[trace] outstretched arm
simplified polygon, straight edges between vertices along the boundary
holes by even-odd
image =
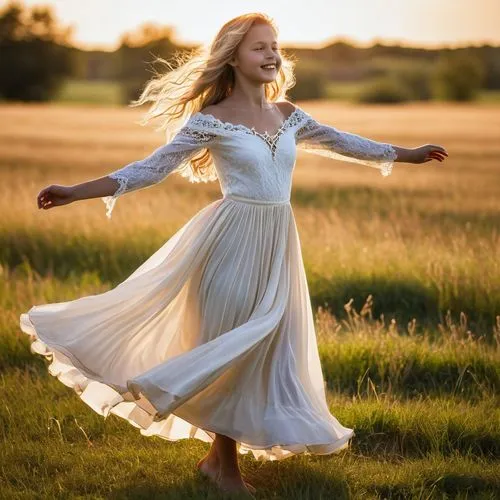
[[[421,163],[435,159],[442,161],[442,157],[447,154],[443,147],[432,145],[426,145],[419,148],[409,149],[383,142],[379,142],[359,135],[343,131],[331,126],[320,123],[307,113],[303,112],[305,116],[304,123],[299,126],[295,135],[297,147],[306,151],[331,158],[363,164],[379,169],[383,177],[391,174],[394,162]]]
[[[59,206],[69,204],[75,201],[113,195],[119,186],[118,181],[105,176],[100,178],[71,186],[57,185],[50,185],[42,189],[37,196],[37,202],[38,208],[46,210]]]
[[[169,143],[156,149],[152,154],[141,160],[133,162],[118,170],[111,173],[106,176],[115,181],[118,187],[112,195],[102,198],[107,208],[107,214],[109,218],[117,198],[122,194],[144,188],[159,183],[178,167],[190,159],[201,149],[210,147],[217,136],[208,132],[195,129],[185,125]]]
[[[215,134],[189,127],[189,123],[182,127],[170,142],[158,148],[146,158],[131,163],[103,177],[69,187],[53,185],[46,188],[39,193],[38,198],[39,208],[49,208],[79,200],[101,197],[107,208],[107,215],[109,219],[117,199],[122,194],[157,184],[163,180],[178,167],[190,159],[200,150],[211,146],[216,138]]]

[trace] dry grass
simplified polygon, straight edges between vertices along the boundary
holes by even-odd
[[[396,164],[392,175],[385,179],[374,169],[299,152],[294,174],[293,208],[299,228],[332,412],[345,424],[358,430],[352,450],[336,457],[301,457],[282,464],[256,464],[247,456],[242,464],[263,498],[438,498],[494,498],[499,492],[499,454],[498,417],[500,310],[500,114],[498,105],[425,104],[358,106],[351,103],[298,103],[320,121],[361,135],[408,148],[428,143],[444,145],[450,156],[444,163],[432,162],[422,165]],[[97,178],[145,155],[164,142],[161,134],[134,124],[141,118],[139,109],[3,104],[0,108],[0,320],[1,410],[0,496],[5,497],[180,498],[210,498],[212,491],[193,477],[194,463],[206,447],[198,442],[169,443],[141,437],[133,427],[116,419],[104,422],[67,389],[47,375],[44,364],[29,352],[27,337],[18,328],[19,315],[34,304],[62,301],[106,290],[121,281],[205,205],[221,196],[218,184],[190,184],[175,173],[159,185],[121,197],[109,221],[101,200],[90,200],[46,211],[36,209],[36,195],[46,184],[73,184]]]

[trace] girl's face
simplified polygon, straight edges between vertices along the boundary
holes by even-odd
[[[245,36],[239,46],[236,54],[230,63],[233,67],[237,75],[241,74],[244,78],[260,83],[266,83],[274,81],[277,75],[282,62],[279,53],[279,47],[276,36],[272,27],[266,24],[255,24],[250,29]],[[266,65],[271,65],[275,66],[268,69],[264,67]]]

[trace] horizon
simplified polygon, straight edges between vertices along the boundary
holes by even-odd
[[[197,17],[190,17],[185,10],[185,1],[171,0],[167,7],[157,0],[142,0],[140,9],[131,7],[118,0],[107,0],[105,4],[96,0],[88,0],[84,6],[76,0],[24,0],[20,3],[30,8],[37,6],[47,6],[51,7],[59,23],[65,27],[72,26],[74,31],[70,41],[71,45],[86,51],[94,50],[112,52],[119,47],[120,37],[126,33],[135,33],[144,23],[173,28],[173,41],[180,45],[208,44],[222,25],[232,17],[249,12],[264,12],[273,18],[278,26],[280,44],[285,47],[301,49],[319,49],[338,42],[344,42],[358,48],[366,48],[377,44],[426,49],[457,48],[488,45],[500,46],[500,3],[493,0],[477,0],[472,10],[470,1],[442,0],[436,5],[430,0],[409,1],[404,4],[397,3],[393,0],[352,0],[347,6],[331,0],[310,0],[308,9],[279,0],[270,4],[261,0],[241,0],[237,3],[226,0],[219,0],[220,11],[203,1],[193,0]],[[302,24],[299,36],[293,34],[299,19]],[[381,12],[387,12],[376,24],[372,21]]]

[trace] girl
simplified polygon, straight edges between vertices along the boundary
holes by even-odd
[[[300,243],[290,202],[291,182],[297,147],[320,155],[365,164],[389,176],[394,162],[422,163],[447,157],[445,149],[435,144],[409,149],[367,139],[320,123],[284,97],[294,82],[291,61],[280,53],[275,23],[265,14],[253,13],[234,18],[223,26],[208,49],[190,56],[184,64],[150,81],[134,105],[153,102],[146,119],[164,116],[163,128],[170,129],[178,122],[177,133],[149,156],[98,179],[72,186],[51,185],[38,194],[38,208],[49,209],[79,200],[102,197],[109,218],[119,195],[159,183],[174,171],[195,182],[219,179],[223,197],[203,208],[123,282],[110,291],[67,302],[37,305],[19,317],[22,330],[31,336],[31,350],[52,360],[49,372],[74,389],[83,401],[104,417],[112,413],[126,419],[144,435],[169,439],[195,438],[212,443],[209,453],[198,463],[199,470],[214,481],[221,490],[251,495],[256,489],[241,476],[237,456],[251,451],[257,460],[281,460],[299,453],[330,454],[346,448],[355,431],[340,424],[328,409]]]

